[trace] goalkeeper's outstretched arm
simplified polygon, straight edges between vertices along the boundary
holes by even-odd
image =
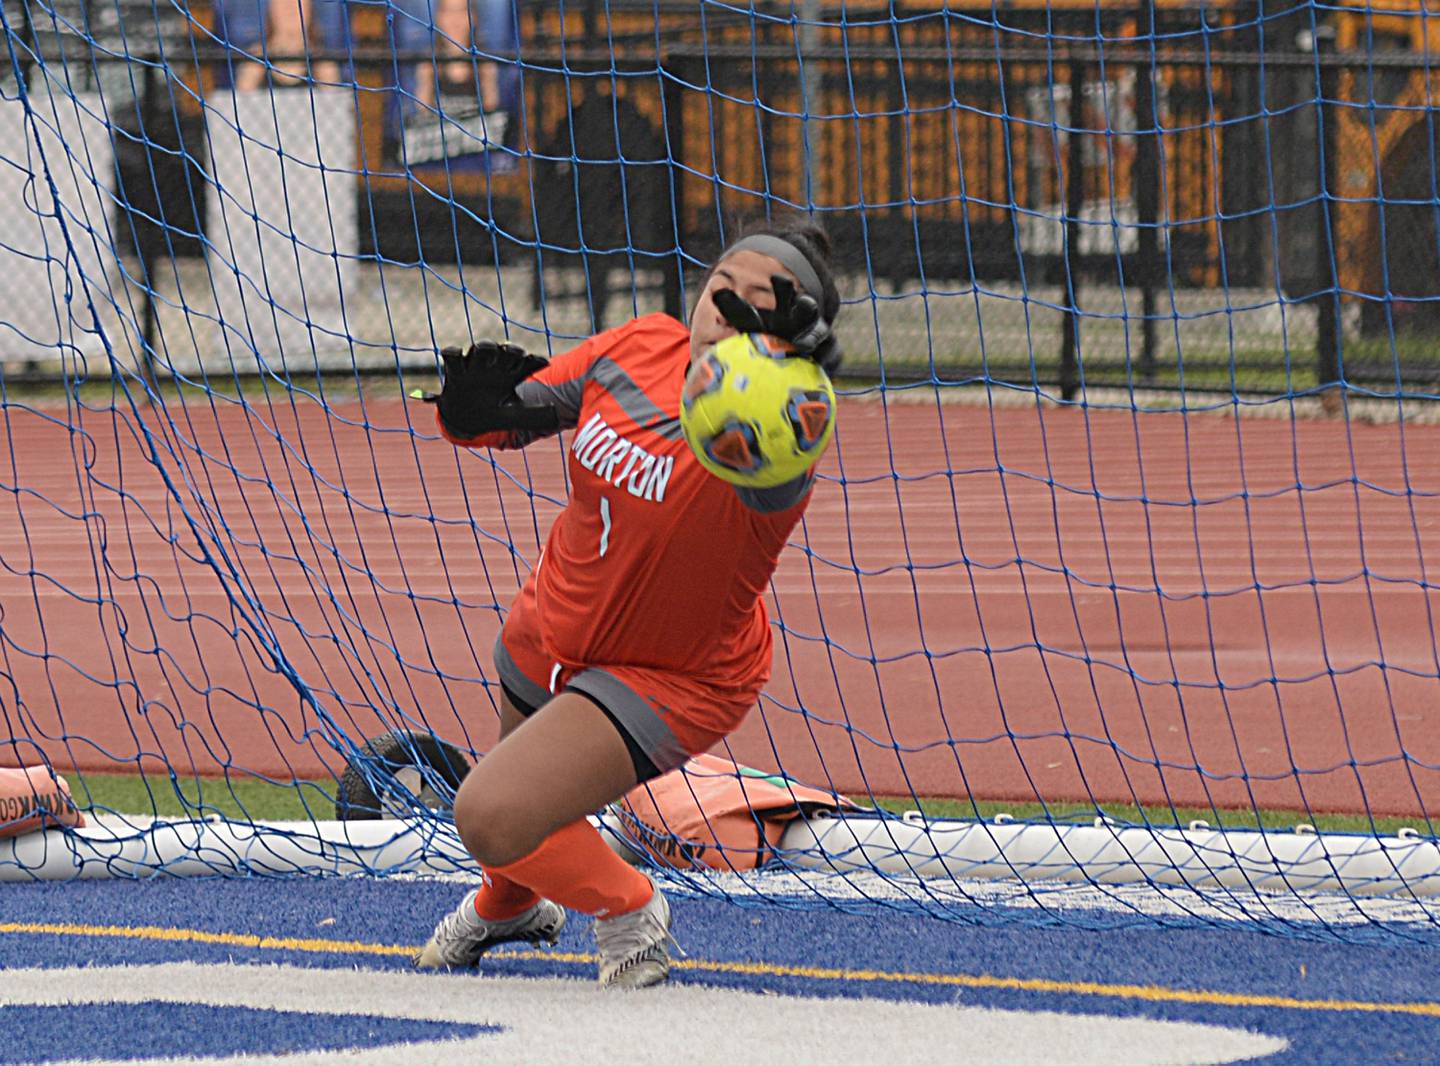
[[[448,348],[441,352],[444,369],[443,387],[439,394],[411,393],[412,397],[436,404],[440,432],[453,443],[461,446],[517,449],[577,424],[586,370],[592,358],[584,345],[552,362],[510,344],[481,342],[462,353],[458,348]]]

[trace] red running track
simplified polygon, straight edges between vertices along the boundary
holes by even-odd
[[[805,525],[775,579],[776,663],[768,698],[731,742],[734,758],[846,791],[1234,807],[1267,806],[1417,815],[1440,810],[1440,594],[1440,427],[1069,409],[848,402]],[[324,774],[339,765],[334,729],[354,741],[408,721],[483,752],[495,734],[489,651],[503,612],[564,497],[562,451],[554,441],[495,459],[410,435],[400,402],[299,403],[277,390],[272,405],[201,404],[121,413],[6,406],[0,469],[0,701],[13,742],[0,761],[31,761],[39,748],[58,765],[111,770],[172,764],[179,773],[253,772],[283,780]]]

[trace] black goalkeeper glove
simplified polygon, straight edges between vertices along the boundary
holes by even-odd
[[[713,296],[714,303],[727,322],[740,332],[770,334],[790,343],[796,353],[814,361],[829,375],[833,376],[840,368],[843,352],[828,323],[823,319],[818,302],[807,293],[797,291],[793,283],[784,275],[774,275],[771,279],[776,305],[772,310],[759,310],[729,288],[717,290]]]
[[[512,344],[486,341],[470,345],[464,353],[457,347],[447,347],[441,351],[444,373],[440,394],[412,393],[413,397],[437,404],[440,419],[445,429],[455,438],[465,441],[491,431],[519,431],[548,432],[559,428],[558,415],[553,407],[523,405],[516,395],[516,385],[549,364],[545,358],[531,354]]]

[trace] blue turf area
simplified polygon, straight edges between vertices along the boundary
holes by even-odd
[[[215,1056],[265,1052],[282,1042],[292,1052],[407,1043],[491,1032],[496,1027],[481,1025],[455,1025],[404,1019],[164,1003],[12,1007],[5,1010],[5,1040],[0,1042],[0,1065],[67,1061],[76,1057],[78,1033],[83,1033],[85,1053],[91,1057],[125,1060],[165,1057],[176,1053],[176,1033],[205,1033],[206,1053]]]
[[[901,915],[741,909],[714,899],[675,898],[676,934],[693,965],[676,972],[675,981],[824,997],[876,997],[1022,1009],[1182,1020],[1237,1027],[1290,1039],[1292,1050],[1264,1061],[1274,1063],[1440,1062],[1440,943],[1382,946],[1303,942],[1236,928],[1094,930],[963,925]],[[329,879],[302,881],[173,880],[6,885],[0,892],[0,923],[148,927],[357,943],[361,949],[343,953],[312,943],[307,950],[62,933],[6,932],[0,935],[0,967],[107,965],[181,960],[388,969],[407,966],[393,946],[422,943],[436,919],[453,906],[465,888],[454,883]],[[592,962],[502,958],[489,962],[491,972],[593,979]],[[23,1035],[0,1062],[40,1061],[63,1054],[42,1042],[26,1044],[26,1033],[52,1033],[54,1029],[23,1013],[0,1027]],[[1046,989],[1002,988],[938,982],[933,975],[1044,980],[1057,985]],[[1170,1002],[1115,987],[1128,985],[1236,999],[1232,1002]],[[585,922],[572,919],[557,950],[576,953],[593,950]],[[370,1043],[434,1038],[431,1032],[404,1030],[390,1019]],[[1432,1005],[1428,1014],[1356,1009],[1349,1002]],[[316,1040],[355,1040],[355,1032],[303,1027]],[[825,970],[879,970],[891,979],[840,977]],[[104,1030],[104,1012],[97,1007],[76,1019]],[[738,962],[764,964],[757,972],[726,972],[721,965]],[[226,1025],[235,1030],[258,1031],[235,1014]],[[1275,1006],[1271,997],[1307,1001],[1310,1006]],[[206,1053],[239,1052],[256,1045],[238,1045]]]

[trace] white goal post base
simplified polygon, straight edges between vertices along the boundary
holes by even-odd
[[[1147,883],[1196,889],[1229,889],[1280,892],[1338,892],[1367,896],[1440,897],[1440,842],[1410,834],[1388,837],[1331,834],[1214,830],[1199,824],[1186,829],[1123,827],[1103,823],[1069,826],[837,816],[795,821],[780,840],[779,857],[788,866],[836,873],[873,872],[912,878],[999,879],[1030,883]],[[36,832],[0,841],[0,881],[63,880],[82,878],[321,873],[474,873],[475,867],[448,823],[434,819],[272,823],[169,821],[101,815],[85,829]],[[613,816],[592,818],[616,852],[633,862],[637,857]]]
[[[1440,896],[1440,843],[1407,829],[1395,837],[1318,833],[1308,826],[1294,832],[1218,830],[1196,822],[1190,828],[1117,826],[1098,819],[1092,824],[1054,825],[1008,821],[984,822],[852,817],[821,817],[793,823],[782,838],[782,856],[794,865],[843,872],[871,870],[923,878],[1012,880],[1024,883],[1126,884],[1142,883],[1202,890],[1215,888],[1275,892],[1337,892],[1367,896]]]

